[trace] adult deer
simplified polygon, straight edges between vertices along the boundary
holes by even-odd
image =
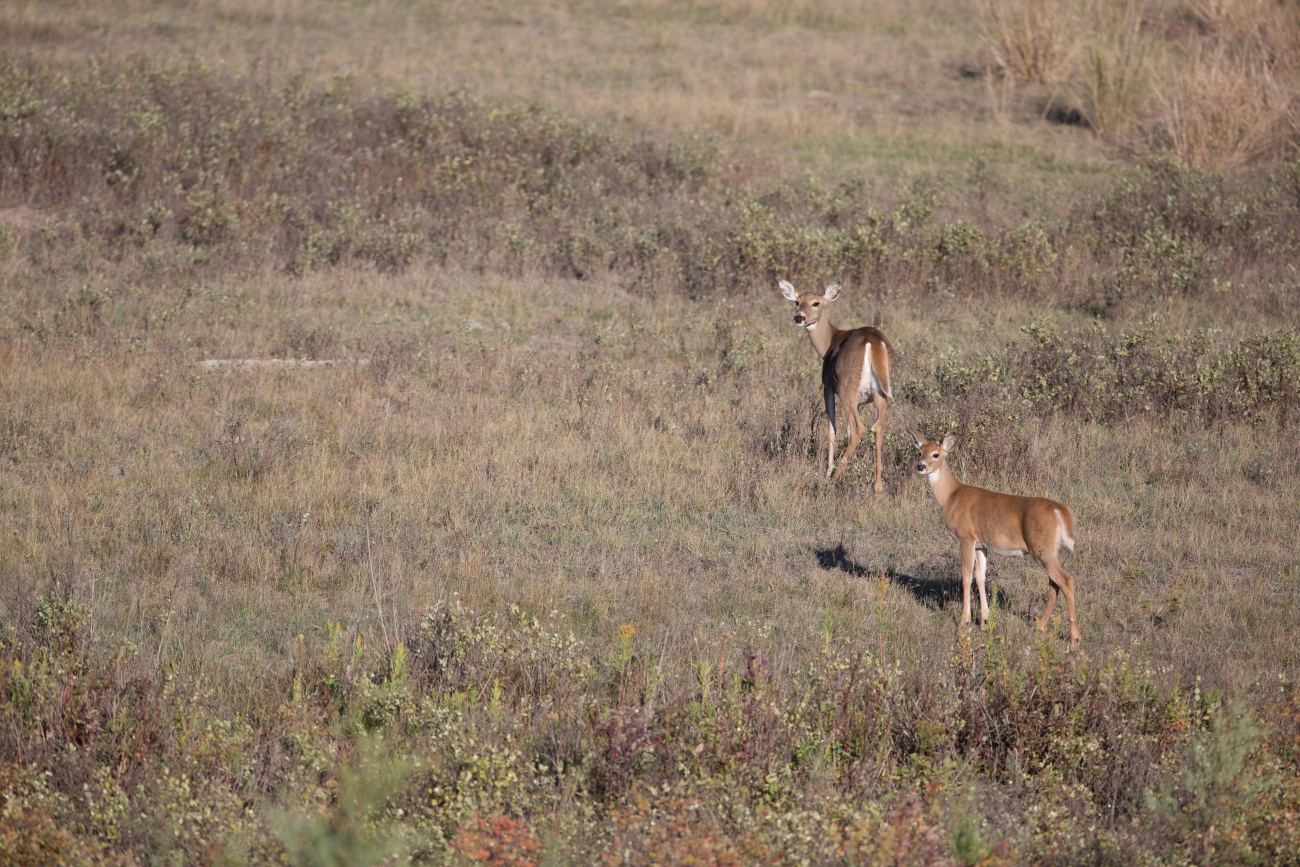
[[[894,351],[883,333],[877,327],[864,327],[848,330],[837,329],[826,314],[826,306],[839,298],[840,285],[832,282],[823,294],[799,293],[787,280],[779,280],[784,297],[796,304],[794,323],[806,330],[815,350],[823,360],[822,379],[825,405],[828,418],[828,477],[837,478],[844,473],[866,429],[858,410],[859,404],[869,401],[875,406],[876,416],[872,429],[874,435],[876,456],[874,491],[882,492],[882,433],[888,403],[892,399],[891,376]],[[835,466],[836,396],[849,421],[849,438],[843,463],[837,471]]]
[[[979,590],[981,625],[987,624],[989,610],[984,586],[988,551],[1015,558],[1028,553],[1049,573],[1049,598],[1045,611],[1037,623],[1038,630],[1046,632],[1055,605],[1058,589],[1065,598],[1069,619],[1072,650],[1079,645],[1080,633],[1077,621],[1073,577],[1060,566],[1058,552],[1061,545],[1074,551],[1073,514],[1068,506],[1050,499],[1005,494],[964,484],[957,479],[947,465],[946,458],[955,446],[955,436],[949,435],[940,443],[923,441],[909,429],[909,435],[921,454],[915,469],[928,478],[931,490],[940,506],[947,529],[960,543],[962,561],[963,625],[971,622],[971,580],[973,572]]]

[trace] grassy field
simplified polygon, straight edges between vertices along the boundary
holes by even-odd
[[[1300,606],[1300,501],[1299,162],[1292,7],[1242,3],[1073,6],[1056,3],[479,3],[124,2],[0,6],[0,863],[25,864],[1016,864],[1295,863],[1300,846],[1300,659],[1291,618]],[[963,481],[1066,501],[1076,512],[1081,651],[1069,655],[1066,624],[1035,634],[1047,578],[1033,562],[991,559],[994,617],[985,631],[960,628],[959,552],[914,464],[906,428],[959,437],[954,468]],[[870,441],[845,479],[828,482],[817,358],[775,284],[847,287],[830,312],[841,327],[880,319],[898,354],[881,495],[873,494]],[[1027,68],[996,26],[1009,9],[1064,46]]]

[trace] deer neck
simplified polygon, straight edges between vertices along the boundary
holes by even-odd
[[[941,509],[946,509],[948,502],[957,491],[962,487],[962,483],[956,478],[948,467],[945,460],[937,469],[926,475],[931,489]]]
[[[828,317],[824,314],[816,325],[806,329],[815,350],[820,357],[824,358],[831,347],[835,337],[840,332],[831,322]]]

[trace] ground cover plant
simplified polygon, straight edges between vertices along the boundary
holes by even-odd
[[[1141,37],[1151,98],[1104,128],[1084,87],[1089,29],[1065,21],[1053,62],[1012,68],[992,6],[870,7],[847,4],[369,5],[223,2],[7,7],[0,33],[0,864],[73,864],[736,864],[1295,863],[1300,844],[1300,699],[1296,694],[1297,527],[1300,173],[1277,113],[1262,142],[1210,160],[1184,150],[1162,112],[1179,98],[1161,58],[1214,49],[1244,62],[1288,32],[1271,5],[1152,6],[1103,48]],[[1036,566],[993,559],[990,629],[959,630],[959,563],[915,463],[907,429],[959,437],[953,467],[965,482],[1067,501],[1076,513],[1081,651],[1070,654],[1064,624],[1033,632],[1047,590]],[[821,477],[825,433],[815,359],[776,286],[778,276],[802,289],[845,284],[831,314],[840,326],[881,321],[899,356],[885,444],[885,493],[873,495],[870,454],[838,484]],[[752,51],[804,58],[777,73],[754,66]],[[1077,97],[1090,129],[1051,109]],[[1034,28],[1050,26],[1055,5],[1035,4]],[[492,66],[503,43],[519,62]]]

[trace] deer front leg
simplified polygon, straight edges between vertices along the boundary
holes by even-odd
[[[982,628],[987,628],[989,616],[989,608],[986,595],[986,577],[987,555],[985,551],[976,549],[975,578],[978,588],[980,600],[980,620]]]
[[[972,621],[971,588],[972,576],[974,569],[976,557],[976,550],[974,542],[963,541],[961,542],[962,570],[963,607],[962,625],[969,625]]]

